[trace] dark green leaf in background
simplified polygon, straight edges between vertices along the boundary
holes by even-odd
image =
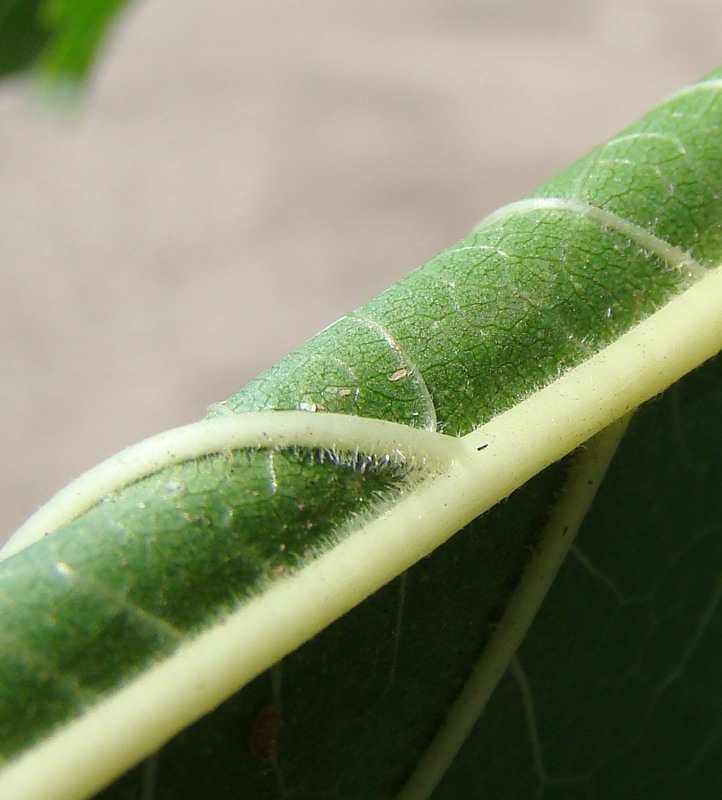
[[[0,10],[0,43],[0,76],[28,69],[35,61],[50,37],[47,31],[39,22],[38,15],[43,0],[3,0]]]
[[[575,545],[518,654],[518,663],[506,676],[433,800],[455,800],[461,797],[572,799],[636,798],[640,800],[713,800],[722,796],[722,576],[722,494],[719,490],[722,446],[722,362],[717,358],[673,386],[664,396],[638,410]]]
[[[37,67],[48,77],[74,82],[83,78],[90,68],[109,26],[121,8],[127,4],[129,0],[2,0],[0,7],[0,77]]]

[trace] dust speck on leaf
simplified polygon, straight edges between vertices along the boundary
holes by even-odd
[[[409,368],[403,367],[394,371],[394,372],[387,376],[387,379],[391,382],[397,382],[402,380],[409,376]]]

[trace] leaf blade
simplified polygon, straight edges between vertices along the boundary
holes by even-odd
[[[293,404],[297,407],[363,413],[425,428],[439,423],[448,433],[463,433],[503,410],[616,337],[684,286],[688,276],[625,235],[581,214],[570,227],[568,209],[536,203],[533,214],[496,215],[463,243],[318,339],[300,355],[294,356],[226,404],[232,410]],[[3,568],[6,579],[26,557],[34,561],[22,592],[30,601],[45,558],[45,574],[64,579],[81,564],[136,606],[132,593],[142,581],[142,562],[151,553],[146,583],[158,582],[160,597],[154,602],[170,614],[165,623],[195,634],[198,625],[237,603],[243,558],[229,560],[227,550],[202,547],[204,540],[228,534],[228,511],[251,507],[243,528],[254,533],[245,543],[249,551],[248,564],[258,563],[267,574],[287,562],[270,552],[311,522],[326,521],[326,532],[333,531],[353,508],[367,509],[377,492],[387,493],[394,483],[355,462],[344,465],[334,455],[333,441],[326,452],[317,450],[306,474],[295,453],[285,454],[287,473],[281,480],[266,454],[242,476],[238,456],[222,455],[151,479],[148,484],[127,487],[60,533],[7,561]],[[117,674],[95,677],[83,672],[80,652],[94,631],[103,630],[107,639],[117,632],[117,616],[111,602],[106,617],[68,610],[63,617],[86,622],[69,661],[76,662],[85,683],[100,689]],[[717,251],[718,225],[706,206],[699,218],[711,228],[699,235],[705,257]],[[113,541],[104,566],[89,546],[79,547],[79,540],[97,541],[97,530]],[[317,506],[293,510],[294,499],[311,483]],[[692,235],[688,224],[670,248],[686,247]],[[142,658],[134,666],[119,664],[125,677],[151,662]],[[131,578],[112,568],[118,558],[125,558]],[[503,597],[503,579],[496,575],[497,593],[486,612]],[[309,546],[309,539],[299,540],[301,550],[292,552],[291,567]],[[52,625],[46,625],[48,638],[37,652],[52,651]],[[718,177],[719,164],[713,152],[709,159],[709,173]],[[268,505],[280,486],[284,488],[278,509]],[[706,113],[716,120],[717,108],[707,105],[696,116]],[[187,488],[188,502],[179,503],[178,485]],[[347,354],[356,345],[354,369],[349,370]],[[560,257],[581,243],[574,260]],[[548,252],[536,237],[541,233],[551,242]],[[201,581],[194,585],[192,571],[200,566]],[[264,497],[260,505],[249,501],[255,491]],[[166,654],[162,643],[154,642],[156,656]],[[146,598],[139,605],[146,614],[153,606]],[[198,586],[199,598],[189,599],[189,588]],[[279,540],[277,522],[294,518],[282,528]],[[170,551],[160,533],[175,540]],[[493,301],[498,305],[485,318],[483,312]],[[239,486],[228,486],[229,469]],[[713,350],[719,346],[711,338],[705,344]],[[340,479],[338,467],[351,466]],[[549,461],[567,452],[563,446]],[[482,346],[475,340],[488,334]]]

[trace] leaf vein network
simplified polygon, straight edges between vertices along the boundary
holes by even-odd
[[[558,211],[567,212],[593,221],[607,229],[622,234],[645,250],[652,253],[685,276],[698,279],[710,272],[680,247],[661,238],[645,228],[606,209],[586,202],[560,197],[530,198],[509,204],[488,216],[480,223],[485,225],[490,221],[527,213],[534,213],[548,211]]]
[[[431,431],[436,431],[438,427],[437,413],[431,392],[418,366],[405,349],[396,339],[390,331],[381,323],[367,316],[354,312],[351,316],[381,336],[387,345],[397,354],[399,359],[408,372],[408,374],[417,384],[421,399],[425,407],[427,418],[425,428]]]

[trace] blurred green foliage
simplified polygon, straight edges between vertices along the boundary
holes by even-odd
[[[86,77],[112,21],[128,0],[0,0],[0,78],[34,69],[47,78],[64,81],[77,82]]]

